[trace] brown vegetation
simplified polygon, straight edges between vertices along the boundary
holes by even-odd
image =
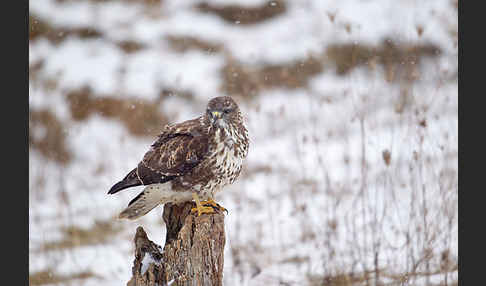
[[[69,36],[76,36],[83,39],[98,38],[102,36],[102,33],[96,29],[91,27],[72,28],[60,27],[55,27],[53,26],[45,20],[36,15],[29,14],[29,41],[33,41],[40,37],[46,37],[51,43],[58,44],[65,40]]]
[[[165,88],[160,89],[158,102],[165,100],[163,99],[172,96],[177,96],[178,98],[182,98],[188,100],[194,100],[194,96],[192,92],[187,90],[181,90],[181,89],[165,87]]]
[[[63,239],[59,241],[48,242],[42,245],[42,250],[45,251],[72,248],[80,246],[98,244],[106,242],[109,238],[119,233],[123,228],[119,225],[114,223],[111,219],[110,221],[96,221],[93,226],[86,228],[82,228],[74,225],[67,227],[60,228],[63,234]]]
[[[380,45],[376,46],[357,44],[333,44],[329,45],[326,51],[326,57],[336,65],[336,70],[339,75],[346,75],[353,69],[360,66],[366,66],[373,70],[377,64],[381,64],[385,71],[386,80],[390,82],[399,79],[405,79],[409,81],[415,81],[419,75],[418,68],[421,60],[425,58],[434,58],[439,56],[441,52],[440,48],[433,44],[413,44],[397,43],[389,39],[385,39]]]
[[[195,7],[200,11],[206,13],[213,13],[230,23],[246,25],[259,23],[278,16],[286,12],[286,7],[285,2],[281,0],[273,0],[275,1],[270,1],[258,7],[250,7],[236,5],[218,6],[213,5],[206,2],[200,3]]]
[[[387,166],[389,166],[391,161],[391,153],[388,149],[382,151],[382,156],[384,161]]]
[[[66,147],[64,128],[62,122],[58,119],[54,113],[46,109],[37,110],[29,109],[29,147],[36,149],[47,158],[54,160],[62,164],[68,163],[72,157],[70,150]]]
[[[95,3],[105,3],[109,1],[113,1],[114,2],[116,1],[130,3],[138,3],[142,2],[145,5],[149,5],[147,6],[154,5],[158,5],[162,3],[162,0],[118,0],[86,0],[84,1],[89,1]],[[60,3],[73,2],[78,2],[81,0],[56,0],[56,2]]]
[[[137,52],[145,48],[146,47],[142,44],[132,40],[125,40],[117,43],[118,47],[126,53],[128,54],[132,53]]]
[[[71,36],[77,37],[81,39],[88,39],[101,38],[103,37],[103,33],[97,29],[92,27],[79,27],[75,28],[63,27],[58,27],[53,25],[46,20],[32,13],[29,16],[29,41],[33,41],[43,37],[45,38],[54,44],[59,44]],[[113,43],[127,54],[137,52],[146,47],[142,44],[131,40],[126,40]]]
[[[219,52],[222,48],[222,44],[212,43],[208,41],[194,37],[188,36],[184,36],[170,35],[166,38],[169,43],[170,47],[175,51],[180,52],[186,52],[190,50],[198,50],[210,53],[215,52]]]
[[[75,280],[82,280],[90,278],[96,277],[96,275],[90,272],[81,272],[73,274],[65,275],[54,274],[52,270],[48,269],[48,270],[41,271],[29,274],[29,285],[32,286],[43,285],[50,284],[48,285],[57,284],[64,285],[69,284]]]
[[[232,95],[253,96],[266,89],[275,88],[285,88],[294,89],[306,86],[310,78],[322,72],[324,68],[322,60],[314,56],[310,56],[304,59],[282,64],[265,65],[252,67],[246,66],[233,60],[229,60],[222,71],[223,79],[223,89],[225,93]]]
[[[377,64],[383,66],[385,73],[385,79],[389,82],[400,81],[404,80],[410,82],[417,80],[420,75],[420,62],[425,58],[434,58],[440,55],[442,49],[432,44],[409,44],[395,43],[388,39],[377,46],[346,44],[330,44],[323,54],[311,55],[303,59],[286,63],[252,66],[244,64],[230,58],[222,70],[223,82],[222,90],[229,95],[254,96],[263,90],[274,88],[286,88],[290,89],[305,88],[311,78],[323,72],[327,65],[334,65],[338,75],[345,76],[355,68],[365,66],[372,70],[376,69]]]
[[[159,110],[159,105],[158,101],[151,101],[139,99],[126,99],[104,96],[94,95],[90,87],[87,86],[80,89],[71,91],[67,95],[69,105],[73,119],[80,121],[86,119],[94,113],[98,114],[104,117],[116,119],[122,122],[129,132],[136,136],[154,136],[158,134],[165,124],[167,124],[167,119],[163,116]]]

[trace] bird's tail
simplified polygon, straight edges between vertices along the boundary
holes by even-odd
[[[120,213],[119,218],[124,218],[134,220],[146,214],[160,204],[165,203],[168,199],[164,192],[160,188],[166,188],[169,186],[162,186],[160,183],[155,185],[150,185],[148,186],[128,204],[128,207]]]
[[[111,188],[108,192],[108,194],[113,194],[130,187],[142,185],[142,183],[138,177],[136,173],[137,169],[135,168],[122,180],[117,183],[111,187]]]

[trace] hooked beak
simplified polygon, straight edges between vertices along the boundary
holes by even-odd
[[[220,119],[222,114],[221,112],[217,111],[213,111],[211,112],[213,119]]]

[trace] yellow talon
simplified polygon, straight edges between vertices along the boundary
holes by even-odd
[[[191,213],[195,213],[197,210],[199,216],[206,213],[208,214],[215,213],[215,210],[211,207],[200,206],[200,207],[193,208],[191,209]]]
[[[191,211],[191,213],[195,213],[197,210],[199,216],[204,213],[215,213],[215,210],[211,207],[203,206],[200,201],[198,195],[195,193],[193,193],[192,196],[196,203],[196,208],[192,208]]]
[[[202,205],[209,205],[221,211],[227,212],[228,214],[228,210],[217,203],[212,199],[209,199],[209,200],[201,202]]]
[[[196,203],[196,207],[191,209],[191,213],[195,213],[197,210],[199,216],[202,214],[206,213],[210,214],[211,213],[215,213],[215,210],[224,211],[228,212],[228,210],[218,204],[212,199],[210,199],[206,201],[201,202],[199,199],[198,195],[194,192],[192,195]]]

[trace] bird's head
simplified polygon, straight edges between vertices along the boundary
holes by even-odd
[[[223,96],[219,97],[216,97],[210,100],[207,106],[206,112],[210,122],[215,126],[225,128],[228,123],[237,118],[239,109],[235,101],[231,97],[227,96]]]

